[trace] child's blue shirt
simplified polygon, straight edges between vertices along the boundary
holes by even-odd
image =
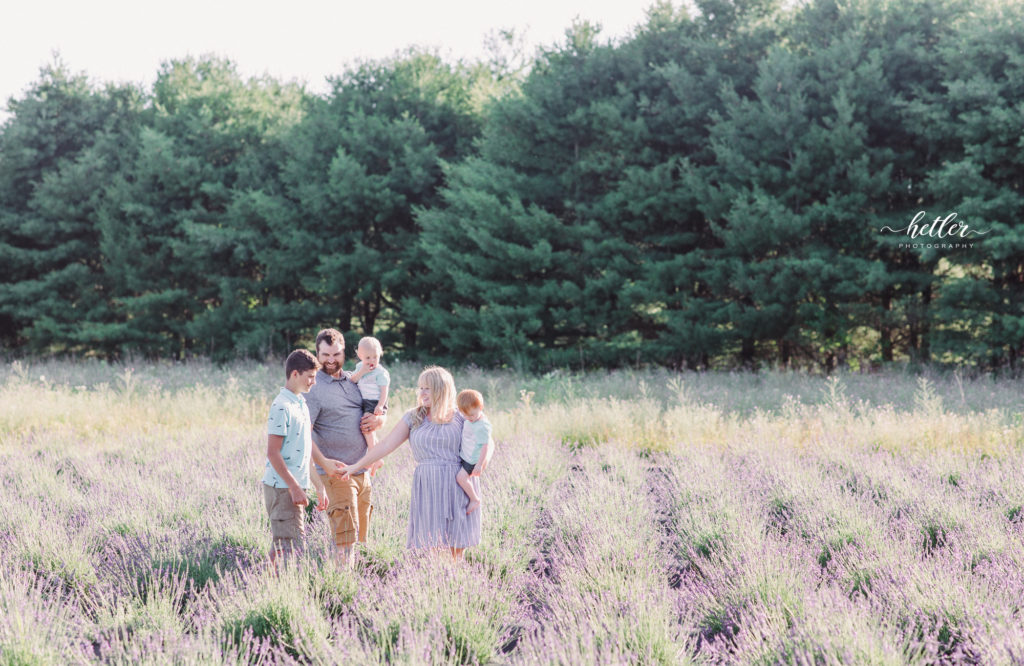
[[[388,386],[390,382],[390,376],[388,371],[381,365],[377,365],[374,369],[361,377],[357,384],[363,398],[367,400],[379,400],[381,393],[381,387]],[[356,373],[364,366],[361,360],[355,367]]]
[[[482,415],[476,422],[464,419],[460,456],[468,463],[475,464],[479,462],[480,453],[485,445],[491,441],[492,426],[487,417]]]
[[[283,388],[272,404],[269,412],[267,430],[268,435],[278,435],[284,437],[281,453],[285,463],[291,473],[302,488],[310,488],[310,463],[312,447],[310,415],[304,398],[286,388]],[[263,480],[265,484],[278,488],[286,488],[287,484],[267,460]]]

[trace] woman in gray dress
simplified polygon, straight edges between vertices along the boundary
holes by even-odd
[[[407,540],[407,548],[448,548],[453,558],[460,559],[466,547],[479,544],[481,535],[481,511],[466,514],[469,498],[458,485],[456,480],[460,465],[460,451],[464,418],[456,408],[456,392],[452,375],[445,369],[436,366],[425,369],[418,378],[417,407],[404,414],[401,420],[379,444],[366,452],[362,458],[344,469],[347,475],[389,455],[408,439],[417,465],[414,472]],[[471,481],[479,494],[479,478],[473,477]]]

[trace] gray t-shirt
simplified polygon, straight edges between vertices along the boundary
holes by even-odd
[[[349,381],[343,371],[337,379],[321,370],[316,373],[316,381],[305,397],[312,424],[312,438],[324,456],[349,464],[356,462],[366,453],[367,448],[365,439],[360,429],[360,421],[362,417],[362,397],[357,384]],[[365,468],[356,473],[363,473]]]

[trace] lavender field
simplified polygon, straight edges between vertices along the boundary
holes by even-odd
[[[673,374],[655,371],[543,376],[456,370],[456,384],[484,392],[499,444],[484,481],[484,540],[459,566],[404,549],[413,461],[406,446],[388,460],[375,481],[376,505],[370,540],[354,572],[331,565],[325,519],[311,510],[309,551],[302,565],[272,576],[262,565],[269,536],[259,485],[265,450],[265,411],[281,382],[277,365],[47,363],[12,363],[0,372],[0,664],[103,663],[346,663],[773,664],[1024,663],[1024,381],[988,377],[842,374],[830,379],[797,374]],[[411,405],[418,367],[396,366],[393,419]]]

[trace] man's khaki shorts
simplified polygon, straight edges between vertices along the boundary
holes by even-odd
[[[287,554],[301,547],[305,537],[305,530],[304,509],[292,503],[289,488],[277,488],[263,483],[264,498],[267,510],[270,519],[273,549]]]
[[[351,546],[356,540],[365,544],[369,524],[373,509],[372,500],[372,484],[369,472],[358,475],[353,475],[347,480],[338,480],[326,475],[321,475],[328,497],[327,513],[332,529],[336,546],[343,547]]]

